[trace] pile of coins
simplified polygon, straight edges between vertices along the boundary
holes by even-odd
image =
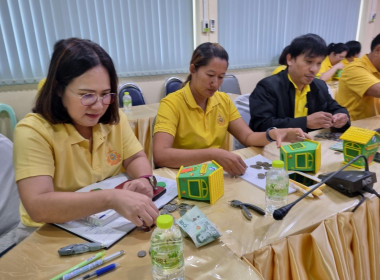
[[[186,203],[182,203],[178,204],[174,201],[172,201],[165,205],[160,212],[161,216],[163,214],[169,214],[179,209],[180,216],[182,216],[189,210],[194,206]]]
[[[259,170],[260,169],[269,170],[271,168],[272,164],[268,162],[265,162],[257,161],[256,164],[252,165],[249,166],[252,168],[254,168]],[[264,179],[266,175],[266,171],[265,173],[258,173],[257,176],[259,179]]]
[[[320,133],[316,135],[315,134],[315,138],[320,138],[329,140],[338,141],[343,141],[340,138],[340,137],[342,134],[343,133],[335,132],[324,132]]]

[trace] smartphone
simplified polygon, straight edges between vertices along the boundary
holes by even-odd
[[[308,191],[309,190],[315,185],[320,182],[320,179],[314,177],[304,173],[297,171],[292,171],[288,173],[289,177],[289,181],[290,181],[300,187]],[[322,195],[324,193],[318,188],[312,192],[313,195],[318,196]]]
[[[294,173],[289,173],[289,179],[293,181],[297,182],[305,186],[310,187],[320,182],[313,178],[299,172],[292,172]]]
[[[166,188],[159,186],[157,186],[156,189],[154,189],[152,201],[154,201],[161,197],[166,191]],[[124,182],[123,182],[115,187],[115,189],[122,189],[124,184],[124,183],[128,182],[126,181]]]

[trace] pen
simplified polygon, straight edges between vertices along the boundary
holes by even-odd
[[[114,270],[118,265],[119,267],[119,263],[114,263],[107,266],[101,268],[84,276],[80,278],[78,278],[78,280],[82,280],[89,279],[99,276],[105,273]]]
[[[293,183],[291,183],[290,186],[291,187],[304,194],[307,192],[307,191]],[[313,198],[313,196],[310,192],[307,196]]]
[[[104,249],[103,251],[102,251],[91,257],[76,265],[58,275],[52,278],[51,279],[51,280],[55,280],[62,279],[62,278],[64,275],[69,273],[76,269],[80,268],[100,258],[104,256],[106,252]]]
[[[65,280],[71,279],[78,275],[88,271],[101,265],[107,262],[111,261],[120,256],[124,254],[126,252],[123,250],[120,251],[115,253],[111,255],[95,261],[87,265],[77,269],[69,273],[64,275],[62,279]]]

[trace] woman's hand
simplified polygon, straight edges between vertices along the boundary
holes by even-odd
[[[269,131],[270,135],[271,138],[276,140],[277,146],[279,148],[281,147],[281,143],[284,142],[297,142],[305,140],[305,138],[310,139],[311,139],[310,135],[309,135],[299,128],[284,128],[282,129],[273,129]]]
[[[240,156],[228,151],[221,149],[215,149],[215,153],[214,157],[215,161],[223,167],[224,171],[225,171],[232,176],[240,176],[244,174],[246,170],[247,166]]]
[[[144,225],[147,226],[152,226],[159,214],[158,210],[151,198],[144,194],[138,192],[125,189],[119,190],[113,190],[114,192],[113,201],[110,203],[113,205],[113,209],[139,227]],[[151,189],[152,188],[148,182]],[[132,182],[136,180],[130,181]],[[143,180],[147,181],[146,179]]]
[[[123,190],[127,190],[140,193],[145,195],[152,199],[153,195],[153,189],[151,185],[147,179],[145,178],[140,178],[138,179],[130,180],[126,182],[123,186]]]

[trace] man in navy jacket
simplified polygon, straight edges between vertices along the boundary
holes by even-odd
[[[341,106],[332,98],[324,81],[315,78],[326,55],[327,49],[325,42],[322,38],[314,34],[307,34],[296,38],[291,43],[287,57],[287,69],[276,74],[263,79],[259,82],[249,98],[251,119],[250,124],[251,129],[255,131],[268,131],[274,128],[281,128],[298,127],[307,132],[317,129],[326,128],[334,128],[343,131],[349,127],[350,123],[347,109]]]

